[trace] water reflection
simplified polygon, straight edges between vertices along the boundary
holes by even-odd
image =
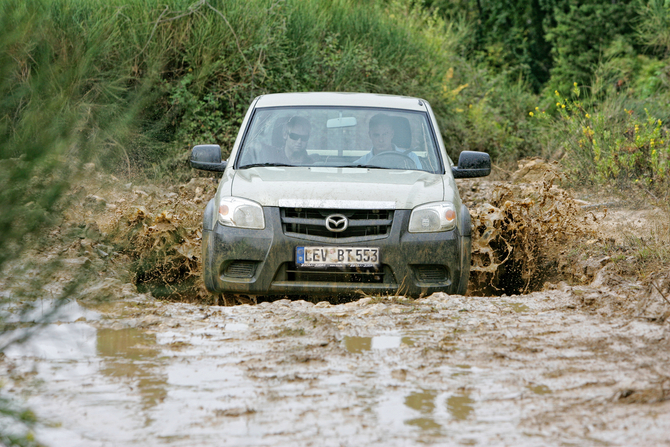
[[[95,330],[84,322],[99,319],[99,314],[82,307],[76,300],[38,299],[32,302],[23,304],[21,309],[13,309],[10,302],[0,303],[0,320],[4,323],[0,329],[0,347],[6,347],[4,354],[11,357],[32,357],[48,359],[57,359],[66,358],[71,359],[80,358],[92,355]],[[42,323],[59,323],[55,325],[40,326]]]
[[[519,313],[526,312],[530,309],[525,304],[521,303],[507,303],[508,306],[512,308],[513,311]]]
[[[552,391],[545,385],[540,384],[538,385],[528,385],[527,388],[532,392],[535,394],[539,395],[543,395],[552,393]]]
[[[348,352],[353,353],[359,353],[371,350],[372,337],[353,337],[345,336],[344,338],[345,348]]]
[[[404,422],[408,425],[415,426],[427,431],[439,431],[442,427],[431,417],[435,409],[435,400],[437,393],[434,391],[429,391],[423,390],[420,392],[416,392],[412,393],[405,398],[405,405],[410,408],[418,411],[424,415],[423,417],[411,419]]]
[[[97,336],[97,353],[105,362],[100,371],[107,376],[136,381],[132,388],[137,390],[140,394],[143,410],[148,409],[163,401],[167,395],[167,376],[158,370],[159,365],[157,359],[160,352],[156,345],[156,334],[149,334],[133,328],[119,330],[111,329],[99,329]]]
[[[415,344],[413,339],[409,337],[402,337],[401,339],[401,343],[408,346],[414,346],[414,344]]]
[[[100,318],[99,313],[88,309],[82,306],[75,300],[38,299],[33,302],[23,304],[23,309],[10,309],[6,304],[0,307],[4,321],[9,323],[22,322],[32,322],[36,323],[57,322],[64,323],[68,322],[97,320]]]
[[[417,418],[409,420],[405,422],[407,425],[416,426],[424,430],[431,431],[435,431],[441,429],[441,425],[437,423],[431,418]]]
[[[345,349],[351,353],[360,353],[364,351],[389,349],[401,347],[401,345],[414,346],[414,341],[409,337],[403,337],[395,335],[378,335],[380,336],[368,337],[359,337],[345,336],[344,339]]]
[[[431,413],[435,408],[434,400],[436,396],[436,393],[432,391],[424,391],[420,392],[416,392],[411,394],[405,398],[405,405],[411,408],[419,411],[423,413]]]
[[[447,409],[450,414],[456,419],[460,420],[464,420],[468,418],[474,409],[472,405],[475,402],[469,396],[469,392],[463,392],[462,394],[454,395],[447,399]]]

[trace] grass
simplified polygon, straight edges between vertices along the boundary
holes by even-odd
[[[83,81],[79,86],[87,90],[78,95],[72,83],[61,91],[68,101],[85,99],[92,112],[113,112],[117,100],[123,102],[137,86],[145,85],[151,102],[134,117],[132,132],[108,137],[97,156],[99,163],[124,175],[144,174],[155,177],[165,175],[188,176],[184,162],[188,148],[197,143],[216,142],[229,151],[249,102],[259,94],[288,91],[360,91],[421,96],[433,105],[454,158],[465,148],[486,149],[496,156],[533,153],[538,147],[535,140],[523,137],[525,108],[533,102],[523,83],[510,84],[501,77],[494,77],[465,58],[461,49],[470,29],[464,23],[447,23],[408,1],[371,2],[312,0],[255,0],[250,2],[170,0],[162,1],[136,0],[94,1],[58,0],[45,5],[34,0],[23,3],[9,1],[22,15],[17,21],[36,28],[21,39],[24,49],[13,56],[18,61],[10,77],[19,77],[23,66],[32,74],[42,72],[31,64],[40,48],[49,53],[47,59],[73,62],[77,68],[70,78]]]

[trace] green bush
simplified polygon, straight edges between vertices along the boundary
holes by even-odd
[[[408,1],[359,3],[349,0],[333,2],[324,0],[286,1],[255,0],[250,2],[173,0],[150,2],[135,0],[90,3],[60,0],[51,4],[48,23],[53,34],[59,34],[64,46],[87,41],[91,29],[105,38],[98,67],[101,75],[122,85],[148,81],[157,96],[153,106],[142,111],[138,133],[109,146],[102,161],[111,167],[132,173],[137,167],[152,172],[171,172],[183,161],[186,150],[195,143],[216,142],[229,151],[246,108],[256,95],[272,92],[317,90],[360,91],[417,95],[439,102],[440,83],[445,71],[458,61],[454,52],[459,40],[457,32]],[[57,49],[63,47],[54,40],[50,43]],[[130,68],[120,77],[121,68]]]
[[[634,41],[634,23],[637,11],[632,0],[612,2],[604,2],[600,0],[564,0],[556,3],[553,12],[554,25],[547,28],[546,39],[552,46],[553,64],[551,78],[546,87],[549,92],[556,90],[565,95],[569,93],[569,87],[574,81],[581,85],[590,85],[593,74],[603,53],[617,36],[623,36],[630,41]]]
[[[581,91],[575,82],[570,98],[555,92],[557,116],[552,118],[546,114],[537,114],[537,120],[545,127],[548,145],[559,146],[564,152],[563,163],[569,175],[581,183],[589,183],[599,185],[613,184],[622,189],[629,189],[636,185],[650,192],[666,191],[670,182],[670,141],[667,128],[661,119],[654,117],[645,108],[643,116],[626,108],[621,98],[610,98],[602,103],[596,108],[584,105],[580,98]]]

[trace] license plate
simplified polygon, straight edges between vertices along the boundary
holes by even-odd
[[[378,247],[337,247],[314,246],[310,247],[296,247],[296,263],[298,267],[342,267],[365,268],[378,268],[380,264],[380,251]]]

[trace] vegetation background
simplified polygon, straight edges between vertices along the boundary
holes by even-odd
[[[120,175],[178,179],[191,176],[185,162],[188,149],[195,143],[216,142],[229,151],[249,102],[259,94],[288,91],[363,91],[421,96],[433,104],[451,155],[456,158],[461,150],[485,150],[501,167],[522,157],[537,156],[559,159],[584,182],[643,180],[656,184],[664,179],[669,155],[665,134],[669,111],[670,4],[665,0],[366,0],[255,0],[247,2],[217,0],[57,0],[52,2],[3,0],[2,69],[1,160],[68,153],[75,150]],[[53,143],[52,126],[44,125],[40,112],[62,129],[60,136],[67,140],[58,150]],[[31,120],[38,127],[33,149],[22,140]],[[649,124],[661,120],[659,131],[641,135],[630,132]],[[85,151],[73,134],[65,138],[69,128],[89,145]],[[93,144],[86,132],[98,139]]]
[[[670,0],[175,0],[0,0],[0,185],[0,270],[21,255],[28,245],[38,243],[43,227],[54,223],[67,204],[63,193],[88,160],[122,178],[140,177],[159,182],[178,182],[192,176],[185,160],[192,144],[216,142],[229,151],[249,102],[259,94],[290,91],[361,91],[418,96],[427,99],[435,109],[449,153],[455,160],[462,149],[488,151],[501,175],[520,158],[538,156],[559,161],[573,186],[612,185],[625,193],[634,191],[667,209],[670,204],[670,138]],[[1,429],[0,445],[32,445],[28,431]],[[30,413],[1,400],[2,412],[27,427],[34,422]],[[0,298],[3,309],[16,302],[17,297],[3,293]],[[667,249],[661,260],[668,266]],[[11,327],[0,317],[3,330]]]

